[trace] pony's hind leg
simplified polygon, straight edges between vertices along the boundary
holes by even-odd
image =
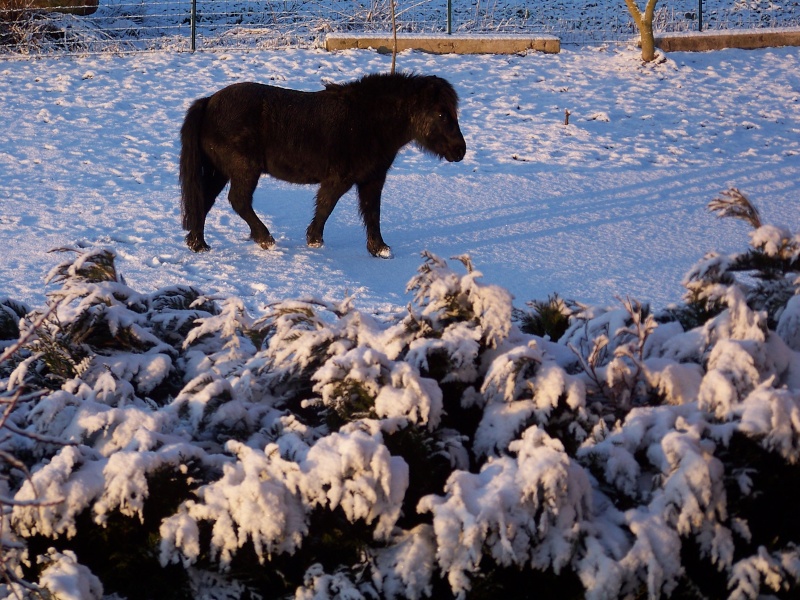
[[[352,187],[352,183],[326,181],[321,184],[316,196],[315,213],[313,218],[307,229],[307,245],[313,248],[317,248],[323,246],[323,233],[325,224],[330,215],[341,197]]]
[[[203,195],[204,209],[199,226],[189,232],[186,236],[186,242],[190,249],[196,252],[204,252],[211,249],[204,239],[204,228],[205,220],[216,199],[228,181],[228,178],[214,169],[210,173],[204,173],[203,182]]]
[[[217,170],[214,170],[204,178],[204,194],[205,212],[206,216],[210,211],[214,204],[216,199],[222,191],[229,180],[229,178]]]
[[[268,229],[255,213],[252,207],[253,195],[261,173],[256,172],[245,176],[231,179],[231,185],[228,197],[233,208],[237,213],[250,227],[250,237],[263,248],[268,249],[274,246],[275,241]]]

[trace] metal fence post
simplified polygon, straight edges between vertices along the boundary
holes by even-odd
[[[190,22],[191,40],[190,45],[192,53],[196,50],[196,18],[197,0],[191,0]]]
[[[702,32],[703,28],[703,0],[698,0],[698,31]]]
[[[452,0],[447,0],[447,19],[446,32],[448,35],[452,33]]]

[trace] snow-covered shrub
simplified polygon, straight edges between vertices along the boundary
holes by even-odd
[[[709,207],[725,216],[740,216],[756,227],[749,252],[728,257],[707,256],[687,275],[687,312],[705,317],[686,332],[673,318],[687,313],[673,310],[653,321],[642,321],[630,303],[621,311],[606,311],[587,319],[567,336],[580,360],[588,391],[587,406],[605,413],[614,407],[614,421],[601,419],[577,453],[617,507],[629,507],[621,516],[636,541],[617,557],[629,582],[639,578],[651,598],[693,588],[713,598],[733,589],[733,597],[757,597],[760,591],[797,593],[799,580],[792,568],[800,529],[786,513],[793,510],[780,496],[800,492],[797,446],[800,436],[799,356],[773,328],[784,317],[784,333],[800,286],[797,235],[761,224],[754,207],[737,191],[732,189]],[[632,407],[622,415],[612,381],[620,381]],[[701,564],[720,573],[719,580],[703,576]],[[592,349],[583,354],[577,347]],[[620,593],[630,588],[622,583]]]
[[[747,251],[726,256],[711,252],[692,269],[686,277],[684,283],[688,291],[687,300],[703,305],[706,309],[724,303],[723,297],[734,281],[743,294],[749,307],[757,311],[765,311],[769,326],[774,329],[787,309],[791,312],[796,311],[796,300],[790,308],[787,304],[800,288],[800,232],[793,233],[782,227],[762,223],[758,211],[738,189],[731,189],[709,204],[709,208],[721,217],[732,217],[740,219],[751,225],[754,229],[750,234],[750,247]]]
[[[504,566],[530,567],[542,571],[550,569],[557,573],[572,561],[575,547],[582,535],[580,524],[591,513],[591,487],[587,472],[567,455],[562,444],[534,425],[509,447],[514,456],[505,456],[486,462],[478,474],[462,471],[455,471],[446,484],[443,497],[432,495],[422,499],[418,510],[434,514],[433,524],[437,545],[437,562],[457,596],[470,591],[472,578],[487,557]]]
[[[20,11],[16,14],[11,14],[9,18],[0,18],[0,50],[28,55],[67,50],[72,51],[91,50],[96,42],[108,42],[110,36],[104,28],[91,19],[73,14],[67,14],[33,9]],[[8,4],[3,4],[3,11],[7,13]]]
[[[512,299],[507,291],[499,287],[480,283],[481,273],[474,268],[468,256],[456,257],[467,268],[467,273],[462,275],[450,268],[444,260],[428,252],[423,252],[424,262],[417,274],[408,284],[407,291],[414,292],[414,306],[410,311],[408,326],[414,325],[422,336],[429,331],[437,337],[445,338],[445,333],[453,324],[468,323],[479,333],[479,342],[489,347],[496,347],[509,336],[511,328]]]
[[[795,597],[800,590],[800,526],[795,506],[800,493],[800,389],[798,235],[761,224],[752,206],[733,190],[711,204],[714,210],[745,217],[756,227],[748,252],[730,257],[707,256],[688,275],[686,304],[657,315],[634,299],[606,308],[567,305],[556,298],[532,306],[549,324],[536,335],[517,327],[509,292],[483,282],[468,257],[457,257],[455,267],[428,252],[411,283],[409,306],[382,316],[357,311],[351,298],[338,304],[311,298],[278,302],[253,316],[237,298],[210,299],[190,287],[177,286],[145,294],[133,291],[116,271],[113,251],[85,249],[53,270],[50,280],[58,285],[44,309],[28,312],[9,300],[0,305],[20,325],[0,364],[1,595],[140,598],[520,598],[532,590],[544,598]]]

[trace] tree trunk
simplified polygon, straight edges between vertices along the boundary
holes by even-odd
[[[642,56],[642,61],[649,62],[655,59],[655,45],[652,19],[649,23],[643,22],[640,28],[640,32]]]
[[[647,0],[647,2],[644,14],[641,13],[635,0],[625,0],[628,9],[640,33],[640,42],[642,50],[642,58],[646,63],[655,59],[655,45],[653,27],[654,14],[657,0]]]

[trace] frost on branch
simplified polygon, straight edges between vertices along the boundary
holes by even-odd
[[[68,550],[62,553],[50,548],[47,555],[38,557],[38,562],[44,567],[39,581],[41,586],[60,600],[101,600],[103,596],[103,586],[99,579],[84,566],[79,564],[74,553]]]
[[[376,540],[387,539],[400,514],[401,505],[408,483],[408,468],[403,458],[391,456],[379,432],[370,433],[353,424],[322,439],[311,448],[302,466],[307,475],[307,484],[301,492],[309,504],[342,508],[349,521],[361,519],[368,524],[376,523],[374,534]]]
[[[800,296],[796,295],[790,298],[781,314],[776,327],[776,332],[787,345],[795,352],[800,352]]]
[[[88,461],[80,449],[73,447],[66,447],[44,467],[33,474],[31,478],[24,483],[15,497],[15,502],[19,503],[12,514],[12,522],[15,528],[23,536],[38,534],[50,537],[65,535],[70,538],[76,535],[75,516],[88,507],[92,501],[102,493],[103,486],[102,467],[100,463]],[[26,502],[41,499],[48,500],[58,500],[58,502],[44,506],[28,505]]]
[[[768,590],[772,592],[788,594],[800,584],[800,551],[796,545],[786,551],[769,553],[762,545],[756,554],[739,561],[733,567],[733,572],[729,586],[731,590],[730,599],[735,600],[748,600],[759,597],[761,590]]]
[[[740,421],[739,430],[747,436],[759,440],[762,446],[770,451],[778,453],[791,464],[800,464],[800,390],[783,388],[775,389],[765,384],[753,390],[742,404],[735,410]]]
[[[293,552],[300,543],[308,528],[305,508],[297,492],[304,478],[296,464],[281,460],[274,446],[259,452],[237,442],[229,441],[227,447],[239,460],[224,464],[222,478],[197,490],[197,500],[189,500],[182,504],[176,514],[164,520],[161,526],[161,564],[182,560],[185,566],[196,562],[201,552],[199,523],[206,522],[211,525],[210,553],[213,559],[219,558],[223,567],[227,567],[236,553],[248,543],[252,543],[260,563],[273,553]]]
[[[480,391],[486,403],[482,418],[475,435],[474,450],[478,456],[506,452],[509,446],[531,421],[547,427],[559,409],[563,413],[560,420],[570,421],[570,428],[577,438],[584,434],[579,425],[585,398],[585,390],[582,382],[566,373],[555,361],[544,354],[535,341],[531,341],[528,345],[515,347],[495,358],[490,365]]]
[[[381,352],[369,348],[357,347],[339,356],[333,356],[312,375],[314,382],[313,391],[319,394],[323,405],[332,408],[341,419],[348,420],[378,416],[382,418],[405,417],[411,422],[434,429],[440,422],[442,411],[442,394],[435,381],[422,377],[414,367],[404,362],[396,363]]]
[[[419,314],[413,314],[415,320],[423,322],[437,332],[443,332],[450,324],[462,321],[470,323],[480,334],[480,339],[486,346],[496,347],[510,334],[512,305],[510,293],[498,286],[481,284],[477,280],[483,275],[474,269],[468,256],[457,257],[467,269],[466,275],[460,275],[450,268],[444,260],[428,252],[423,252],[425,262],[416,275],[408,284],[407,291],[414,292],[414,301],[420,308]]]
[[[434,380],[422,377],[417,370],[407,363],[400,363],[394,366],[389,376],[388,384],[382,387],[375,400],[375,411],[378,417],[383,418],[402,417],[415,424],[425,426],[430,430],[435,430],[440,423],[443,409],[442,392]]]
[[[35,311],[21,321],[21,334],[28,337],[26,347],[32,354],[29,360],[20,362],[11,381],[23,381],[56,389],[62,384],[77,376],[92,387],[102,387],[112,403],[139,395],[159,400],[175,388],[173,360],[178,354],[175,344],[187,322],[204,315],[215,307],[201,301],[199,294],[189,287],[166,288],[149,295],[142,295],[130,289],[116,271],[113,252],[106,249],[88,251],[62,250],[77,253],[77,259],[61,263],[50,272],[49,280],[63,284],[60,289],[49,293],[50,307],[45,311]],[[170,300],[180,296],[184,303],[170,305]],[[197,307],[194,311],[187,306],[193,299]]]
[[[375,438],[359,428],[323,438],[308,450],[306,456],[297,462],[282,459],[277,446],[272,445],[259,452],[237,442],[229,441],[227,447],[238,459],[223,466],[223,477],[197,490],[198,499],[186,501],[175,515],[165,520],[161,527],[161,564],[180,561],[187,565],[196,562],[201,554],[200,524],[206,521],[211,527],[210,552],[226,569],[236,554],[247,544],[252,544],[259,561],[263,563],[273,554],[292,553],[299,547],[308,531],[310,512],[317,506],[330,509],[341,508],[349,521],[362,520],[368,524],[376,523],[374,534],[376,539],[387,539],[398,517],[408,478],[406,465],[401,459],[390,456],[379,435]]]
[[[551,438],[542,430],[534,425],[510,449],[518,454],[516,458],[507,456],[487,462],[478,474],[457,471],[448,479],[444,497],[428,496],[421,500],[419,510],[433,513],[433,526],[437,542],[437,561],[457,595],[462,598],[471,589],[470,575],[478,570],[484,553],[501,565],[529,566],[539,570],[552,569],[557,573],[571,561],[573,548],[580,536],[580,522],[590,511],[591,486],[584,470],[570,459],[560,442]]]
[[[347,600],[365,600],[366,596],[362,594],[357,585],[353,583],[348,573],[340,570],[333,574],[326,573],[322,565],[317,563],[309,568],[305,573],[303,585],[295,594],[295,600],[332,600],[336,599]]]
[[[435,560],[436,546],[433,531],[430,525],[422,524],[408,531],[403,531],[394,536],[389,545],[375,551],[370,561],[373,574],[371,578],[377,591],[385,598],[406,598],[413,600],[430,597],[432,592],[432,575],[435,569]]]
[[[578,455],[590,464],[595,475],[608,486],[605,491],[624,505],[633,506],[622,514],[623,523],[632,537],[619,562],[628,585],[637,580],[647,585],[649,597],[669,596],[680,584],[683,576],[682,553],[686,544],[696,545],[700,554],[719,570],[730,568],[735,548],[727,507],[723,463],[715,456],[718,446],[710,437],[713,431],[691,407],[685,405],[634,409],[625,420],[601,440],[587,441]]]

